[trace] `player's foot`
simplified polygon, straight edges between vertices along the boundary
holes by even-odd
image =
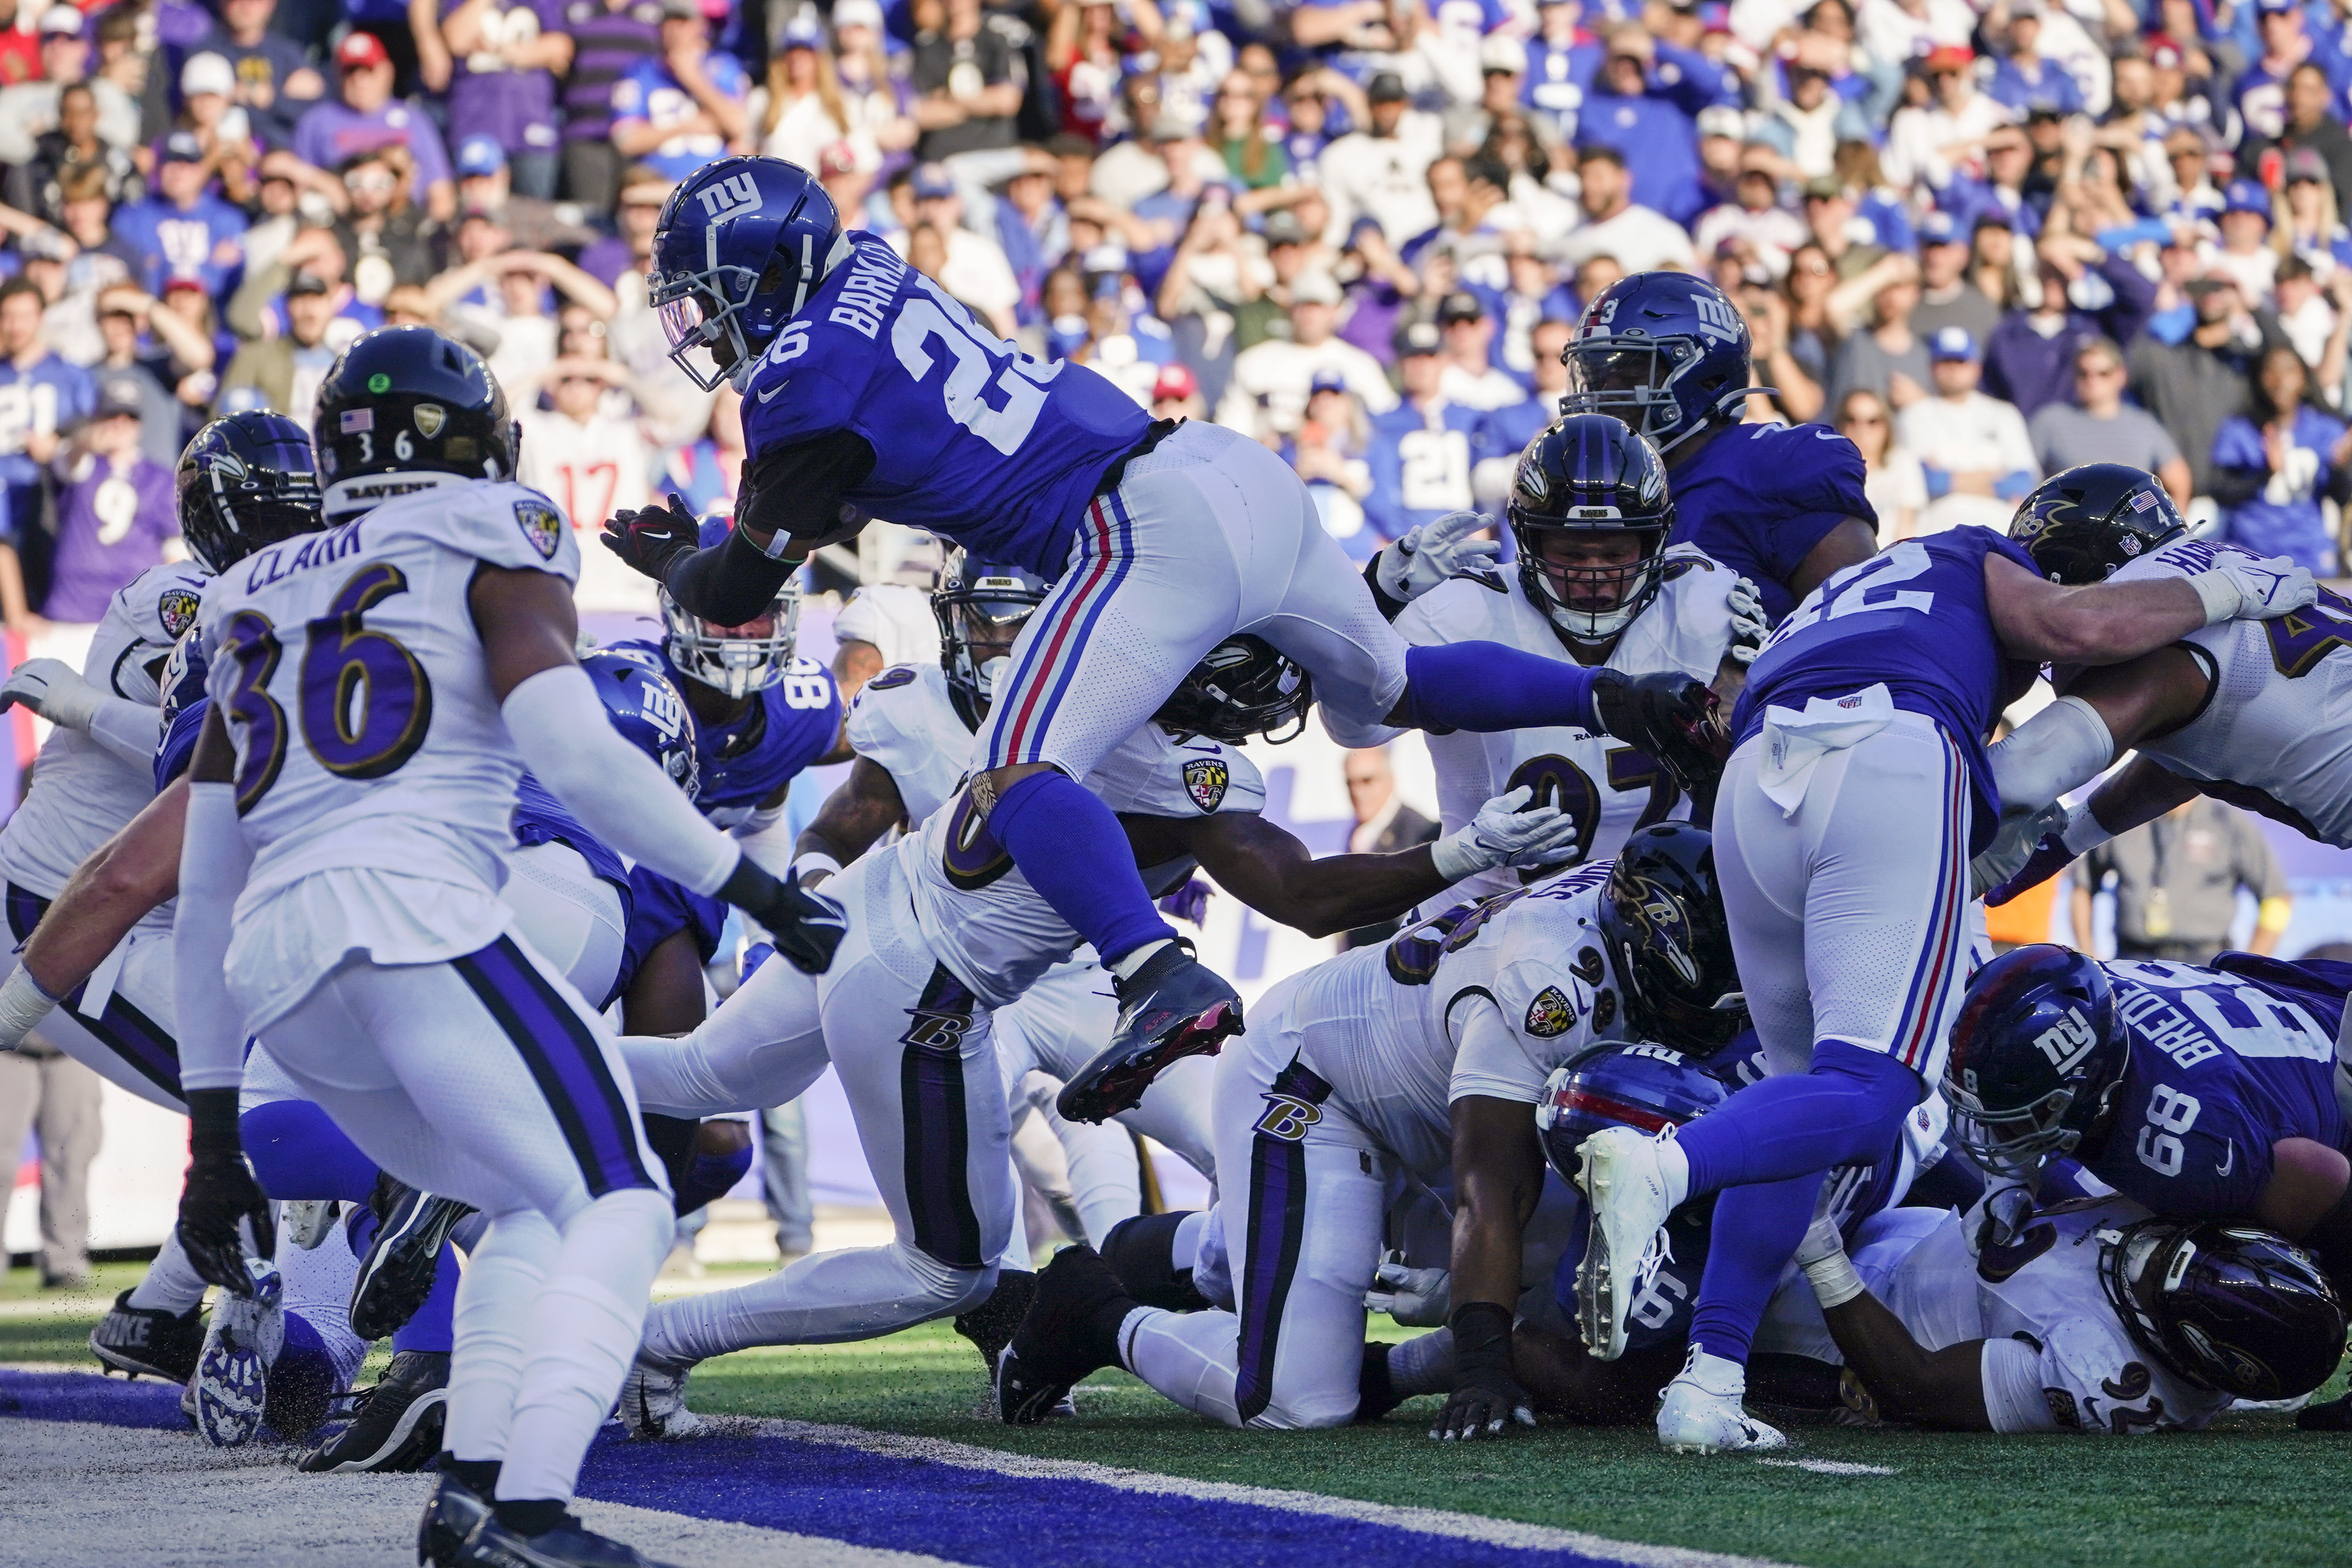
[[[1063,1249],[1037,1278],[1034,1301],[996,1364],[995,1387],[1000,1417],[1007,1424],[1034,1424],[1053,1413],[1079,1381],[1095,1370],[1118,1364],[1118,1333],[1128,1313],[1136,1307],[1115,1274],[1092,1249],[1082,1244]]]
[[[1243,1003],[1232,985],[1197,960],[1186,944],[1170,941],[1128,979],[1114,981],[1121,1009],[1109,1045],[1066,1083],[1055,1102],[1060,1114],[1067,1120],[1097,1124],[1136,1104],[1159,1073],[1185,1056],[1217,1053],[1224,1039],[1243,1031]]]
[[[476,1528],[452,1562],[466,1568],[666,1568],[625,1543],[589,1531],[576,1516],[567,1512],[555,1528],[527,1538],[499,1523],[493,1515]]]
[[[1580,1329],[1589,1352],[1597,1360],[1612,1361],[1623,1355],[1627,1342],[1627,1315],[1633,1300],[1649,1273],[1672,1201],[1656,1140],[1631,1128],[1609,1127],[1590,1136],[1578,1149],[1582,1164],[1578,1181],[1589,1201],[1587,1246],[1576,1275]]]
[[[1664,1391],[1655,1417],[1661,1446],[1670,1453],[1706,1455],[1720,1452],[1770,1450],[1789,1447],[1789,1439],[1778,1429],[1748,1415],[1743,1408],[1744,1379],[1736,1367],[1727,1375],[1722,1370],[1727,1364],[1707,1357],[1714,1366],[1701,1367],[1702,1351],[1693,1344],[1683,1369]]]
[[[955,1332],[973,1343],[991,1374],[1027,1313],[1037,1291],[1037,1274],[1026,1270],[1001,1270],[995,1288],[984,1303],[952,1319]]]
[[[452,1568],[468,1538],[491,1518],[491,1503],[451,1473],[441,1473],[420,1523],[417,1543],[417,1564],[432,1564],[438,1568]]]
[[[2307,1406],[2296,1414],[2295,1426],[2302,1430],[2340,1432],[2352,1431],[2352,1393],[2329,1401]]]
[[[252,1296],[222,1291],[215,1305],[192,1383],[196,1429],[214,1447],[236,1447],[249,1441],[265,1420],[270,1367],[283,1350],[285,1336],[280,1282],[273,1264],[262,1260],[247,1260],[256,1287]]]
[[[457,1200],[412,1188],[382,1173],[370,1203],[378,1218],[378,1228],[355,1278],[350,1307],[351,1327],[361,1339],[372,1342],[388,1336],[404,1325],[422,1306],[435,1286],[440,1253],[454,1228],[474,1210]]]
[[[667,1439],[692,1437],[702,1432],[705,1423],[686,1406],[682,1393],[693,1364],[680,1365],[655,1358],[641,1350],[625,1380],[615,1414],[631,1437],[641,1439]]]
[[[305,1457],[299,1469],[310,1473],[394,1472],[417,1470],[439,1450],[445,1422],[450,1360],[448,1353],[398,1352],[374,1386],[354,1392],[351,1421],[341,1433]]]
[[[184,1385],[194,1375],[205,1334],[202,1301],[178,1315],[163,1309],[136,1307],[130,1303],[131,1290],[119,1293],[111,1309],[89,1334],[89,1350],[106,1367],[132,1378],[142,1374]]]

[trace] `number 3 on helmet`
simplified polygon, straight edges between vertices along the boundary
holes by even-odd
[[[732,376],[743,379],[786,324],[800,313],[819,284],[849,253],[838,210],[813,172],[772,157],[732,157],[707,165],[678,186],[663,209],[654,240],[650,300],[662,320],[673,361],[704,391]],[[695,350],[708,350],[708,371],[688,360]]]

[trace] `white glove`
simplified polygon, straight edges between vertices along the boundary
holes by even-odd
[[[1534,797],[1532,788],[1524,785],[1506,795],[1487,800],[1470,823],[1430,845],[1436,871],[1450,883],[1495,866],[1527,869],[1558,865],[1572,860],[1578,846],[1578,829],[1573,819],[1552,806],[1524,810]]]
[[[2209,627],[2234,619],[2273,619],[2315,603],[2317,590],[2311,572],[2284,555],[2252,559],[2231,551],[2217,555],[2213,568],[2187,579],[2204,602]]]
[[[1732,632],[1729,656],[1743,666],[1754,662],[1772,628],[1756,584],[1743,577],[1734,577],[1727,600]]]
[[[1489,573],[1500,549],[1499,541],[1469,537],[1490,526],[1488,517],[1474,511],[1457,511],[1417,527],[1381,551],[1375,572],[1381,588],[1391,598],[1408,602],[1456,575]]]
[[[1450,1312],[1450,1272],[1441,1268],[1412,1269],[1402,1262],[1401,1253],[1392,1249],[1377,1270],[1374,1283],[1363,1298],[1368,1310],[1387,1312],[1401,1325],[1418,1327],[1444,1327]]]
[[[2063,802],[2054,801],[2038,810],[2005,813],[1994,841],[1971,861],[1971,898],[1980,898],[2021,872],[2044,836],[2063,832],[2068,824],[2070,810]]]
[[[103,695],[68,664],[56,658],[32,658],[16,667],[0,685],[0,710],[20,703],[48,722],[70,729],[87,730]]]

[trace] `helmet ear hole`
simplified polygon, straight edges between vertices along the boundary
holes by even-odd
[[[781,260],[772,259],[761,277],[754,292],[761,295],[774,293],[783,288],[786,282],[786,272]]]

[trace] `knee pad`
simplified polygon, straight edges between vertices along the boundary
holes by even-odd
[[[940,1261],[915,1248],[894,1243],[920,1283],[933,1316],[966,1312],[984,1303],[994,1291],[999,1280],[999,1269],[993,1262],[978,1269],[961,1268]]]
[[[1179,1312],[1205,1311],[1212,1303],[1194,1287],[1192,1268],[1175,1266],[1173,1251],[1178,1230],[1190,1216],[1185,1211],[1132,1218],[1118,1223],[1106,1237],[1099,1252],[1129,1294],[1139,1304]]]

